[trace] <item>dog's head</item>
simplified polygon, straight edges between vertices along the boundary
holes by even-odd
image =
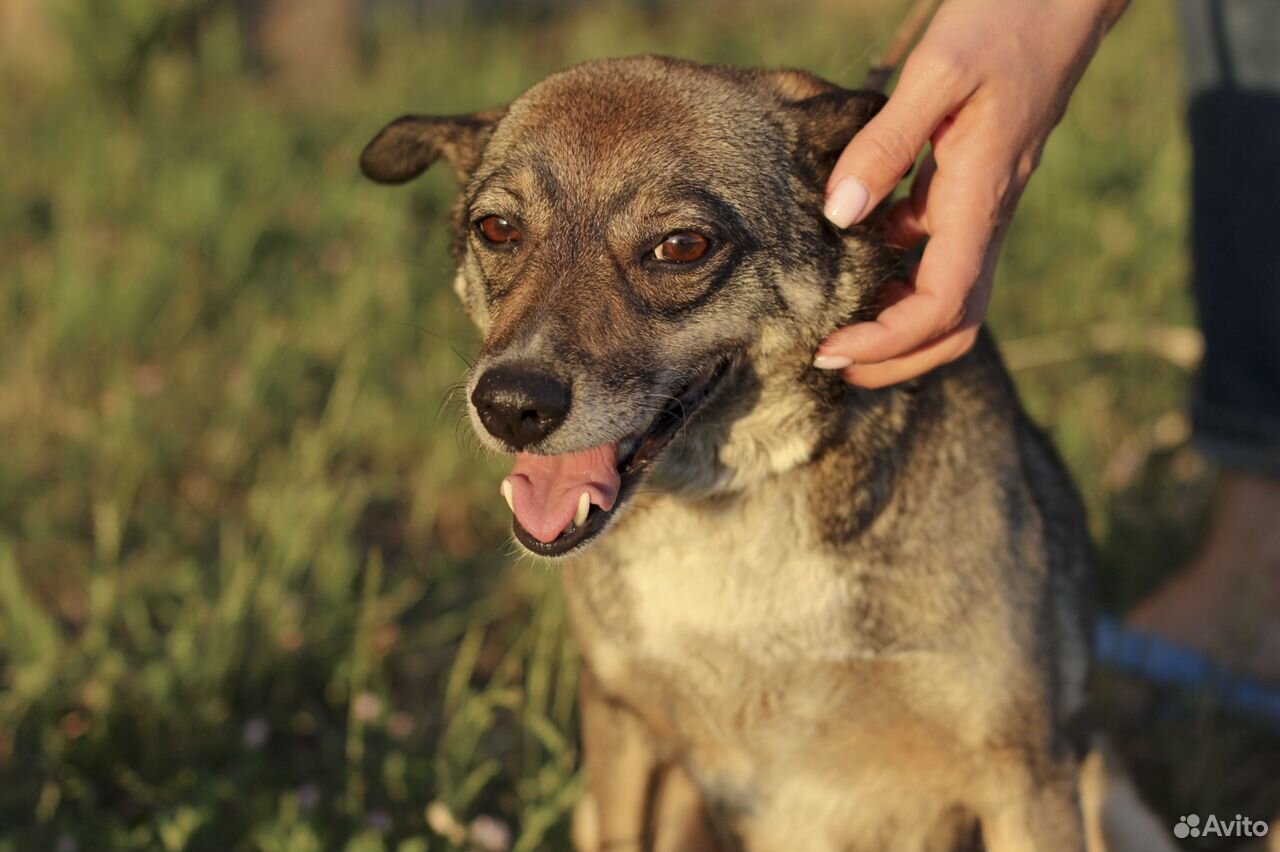
[[[486,339],[466,382],[470,416],[484,443],[517,459],[501,488],[513,510],[515,537],[533,553],[552,557],[578,549],[608,526],[650,467],[672,488],[705,488],[734,481],[734,466],[748,456],[780,452],[789,437],[778,418],[739,429],[769,387],[798,389],[816,345],[828,331],[871,307],[886,266],[885,251],[863,232],[839,233],[821,215],[822,187],[841,149],[884,102],[878,93],[845,90],[802,72],[714,68],[655,56],[586,63],[546,79],[504,109],[453,117],[405,116],[385,127],[365,148],[360,163],[366,176],[383,183],[407,182],[442,156],[452,165],[465,189],[455,216],[456,290]]]

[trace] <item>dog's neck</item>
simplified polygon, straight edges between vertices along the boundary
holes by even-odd
[[[672,445],[670,452],[654,472],[653,487],[684,497],[709,497],[758,488],[765,480],[798,472],[828,452],[839,450],[866,457],[867,467],[908,428],[917,385],[912,384],[881,390],[867,390],[846,385],[838,373],[819,372],[809,365],[811,349],[793,347],[764,362],[744,411],[725,425],[696,423]],[[866,439],[871,430],[876,435],[873,442]]]

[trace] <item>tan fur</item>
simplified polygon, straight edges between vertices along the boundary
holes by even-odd
[[[374,138],[361,158],[366,174],[388,183],[409,179],[442,155],[465,183],[457,215],[458,294],[487,337],[466,385],[469,396],[485,372],[513,365],[542,372],[573,388],[564,422],[523,451],[558,455],[650,435],[657,412],[703,374],[717,382],[649,469],[634,473],[600,529],[561,564],[570,620],[583,655],[582,732],[590,789],[574,817],[574,838],[582,852],[954,850],[983,846],[996,852],[1085,849],[1078,797],[1079,722],[1087,665],[1089,550],[1079,501],[1052,450],[1024,415],[992,341],[984,333],[973,353],[917,382],[881,391],[858,390],[810,367],[814,347],[830,330],[871,311],[898,261],[870,225],[839,233],[819,216],[822,185],[837,153],[884,99],[841,89],[802,72],[715,68],[649,56],[587,64],[551,77],[502,110],[455,118],[405,117]],[[644,258],[661,234],[690,229],[711,233],[716,249],[702,265],[658,268]],[[519,246],[488,247],[471,226],[483,215],[507,216],[523,229]],[[511,450],[470,409],[482,441],[499,452]]]

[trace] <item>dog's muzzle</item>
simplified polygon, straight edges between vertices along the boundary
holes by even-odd
[[[493,435],[516,449],[516,463],[500,489],[513,513],[513,534],[520,544],[535,554],[550,557],[561,556],[581,547],[603,531],[663,450],[718,387],[736,359],[729,354],[697,373],[674,395],[645,428],[615,441],[575,452],[556,455],[528,453],[521,451],[552,432],[567,417],[569,393],[563,385],[520,370],[490,379],[490,372],[481,377],[472,396],[482,423]]]

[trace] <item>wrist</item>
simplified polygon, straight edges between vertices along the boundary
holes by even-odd
[[[1129,4],[1129,0],[1063,0],[1057,4],[1060,26],[1058,32],[1075,34],[1066,39],[1075,49],[1076,81],[1098,49],[1103,39]]]

